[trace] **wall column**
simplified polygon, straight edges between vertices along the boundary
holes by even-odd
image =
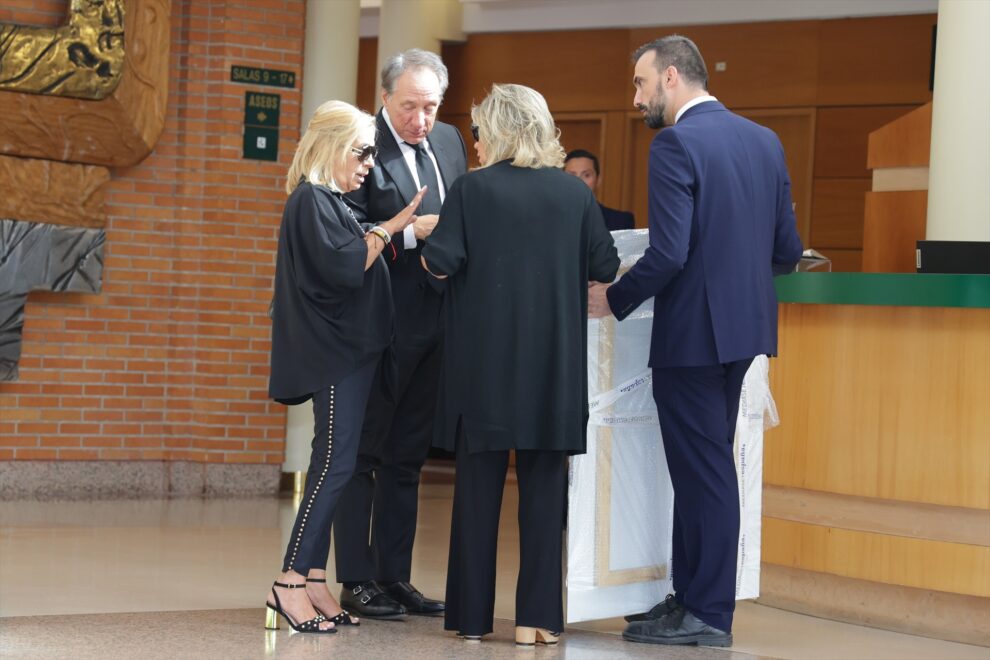
[[[937,36],[926,239],[935,240],[990,241],[990,193],[987,188],[990,177],[990,40],[986,37],[990,23],[990,2],[966,0],[939,0]]]
[[[327,100],[334,99],[354,103],[356,99],[359,29],[360,25],[360,0],[308,0],[306,4],[305,39],[302,88],[300,136],[305,132],[306,127],[316,108]],[[285,459],[282,472],[304,473],[308,468],[313,430],[312,402],[287,408]],[[302,479],[297,479],[297,487],[301,486]]]

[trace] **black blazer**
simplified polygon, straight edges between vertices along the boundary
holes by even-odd
[[[531,169],[512,166],[507,160],[463,175],[450,191],[437,226],[422,252],[433,273],[449,275],[445,306],[444,357],[438,413],[435,423],[435,445],[453,451],[459,423],[463,424],[469,453],[510,449],[585,452],[587,412],[587,294],[589,281],[611,282],[621,262],[592,193],[582,181],[555,168]]]
[[[429,280],[420,263],[421,240],[415,249],[404,249],[402,235],[395,235],[393,246],[386,247],[385,254],[390,273],[394,304],[396,341],[407,344],[425,343],[431,341],[440,329],[440,314],[443,286]],[[377,144],[379,151],[373,168],[360,189],[344,196],[361,222],[381,223],[388,220],[410,203],[417,191],[414,180],[391,131],[379,110],[377,117]],[[436,157],[445,191],[467,170],[466,148],[459,131],[450,125],[437,121],[427,139]]]
[[[632,229],[636,226],[633,213],[609,208],[599,204],[605,221],[606,226],[609,231]]]

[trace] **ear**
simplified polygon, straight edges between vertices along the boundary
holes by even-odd
[[[675,87],[679,79],[679,72],[674,65],[670,65],[663,71],[662,81],[665,87],[670,88]]]
[[[387,91],[383,88],[381,90],[381,103],[383,107],[386,103],[386,102],[388,95]]]

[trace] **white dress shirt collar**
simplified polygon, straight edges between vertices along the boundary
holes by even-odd
[[[677,123],[685,112],[689,109],[704,102],[717,101],[716,97],[709,95],[701,95],[703,96],[696,97],[684,104],[676,114],[675,119],[675,123]]]

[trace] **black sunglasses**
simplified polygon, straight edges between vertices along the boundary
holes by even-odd
[[[479,126],[472,124],[470,127],[470,131],[474,141],[477,142],[480,140],[479,135]]]
[[[378,149],[376,145],[368,145],[362,148],[351,147],[350,152],[357,156],[359,161],[362,162],[368,159],[377,157]]]

